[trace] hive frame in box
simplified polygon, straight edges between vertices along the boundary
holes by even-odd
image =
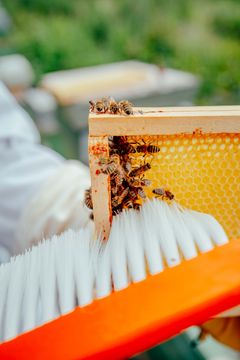
[[[89,118],[89,153],[92,188],[92,194],[94,219],[97,232],[102,234],[103,238],[108,238],[110,230],[112,218],[111,205],[111,192],[109,175],[101,173],[100,168],[99,161],[102,156],[107,157],[109,153],[108,136],[140,136],[186,134],[192,134],[199,130],[203,133],[211,134],[226,133],[240,133],[240,106],[207,106],[205,107],[180,107],[148,108],[134,109],[134,115],[128,116],[122,115],[100,114],[90,113]]]

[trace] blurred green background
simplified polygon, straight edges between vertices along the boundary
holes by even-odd
[[[135,1],[125,0],[90,0],[86,1],[76,0],[2,0],[13,19],[13,28],[7,36],[0,39],[0,54],[8,54],[16,51],[25,55],[31,62],[39,80],[43,73],[59,70],[131,59],[136,59],[160,65],[188,71],[201,76],[203,81],[196,101],[200,104],[230,104],[237,103],[240,96],[240,8],[239,0],[166,0],[139,0]]]

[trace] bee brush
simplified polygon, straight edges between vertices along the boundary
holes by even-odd
[[[94,235],[90,229],[83,229],[78,232],[69,231],[61,235],[45,241],[23,254],[11,259],[10,263],[0,266],[1,290],[0,317],[2,333],[1,338],[6,341],[59,317],[65,314],[70,313],[78,306],[85,308],[96,299],[111,296],[112,291],[118,291],[129,287],[131,283],[137,283],[146,279],[149,274],[159,274],[166,268],[178,265],[185,259],[195,258],[198,254],[197,247],[201,248],[201,252],[213,249],[216,244],[227,244],[227,238],[221,226],[209,215],[208,224],[200,219],[198,228],[193,235],[188,229],[189,216],[195,219],[200,214],[187,212],[174,204],[170,206],[164,202],[154,199],[146,202],[142,207],[141,211],[125,211],[114,219],[109,241],[93,240]],[[210,223],[212,231],[212,237],[201,238],[200,234],[206,230]],[[177,218],[181,226],[172,226]],[[97,323],[100,319],[96,313],[96,319],[91,319]],[[0,352],[4,351],[5,345],[1,345]],[[151,234],[148,233],[151,226]],[[157,291],[162,291],[160,287]],[[83,326],[82,331],[86,331]]]

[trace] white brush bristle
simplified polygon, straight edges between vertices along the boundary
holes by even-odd
[[[164,270],[164,266],[172,267],[179,264],[182,260],[196,257],[199,251],[204,252],[211,250],[217,245],[222,245],[229,241],[221,225],[212,216],[184,209],[174,202],[170,204],[157,199],[145,201],[139,212],[133,211],[125,211],[118,216],[114,217],[110,236],[108,242],[102,242],[100,238],[95,241],[92,227],[82,229],[77,232],[70,230],[49,240],[44,241],[24,254],[11,259],[10,263],[1,265],[0,270],[0,339],[4,341],[13,338],[21,333],[34,328],[72,310],[77,306],[86,306],[96,298],[101,298],[107,296],[114,290],[120,290],[125,288],[132,282],[138,282],[146,279],[147,273],[156,274]]]

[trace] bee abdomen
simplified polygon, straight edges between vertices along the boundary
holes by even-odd
[[[109,162],[111,163],[107,163],[107,164],[102,166],[101,171],[103,173],[109,175],[113,174],[116,170],[117,172],[117,167],[118,167],[116,163],[114,162]]]
[[[132,105],[129,101],[125,100],[123,100],[119,102],[119,107],[123,113],[124,112],[127,115],[133,115],[133,112]]]
[[[160,148],[158,146],[152,145],[148,145],[147,148],[147,152],[152,153],[156,153],[160,151]]]
[[[129,107],[125,108],[124,109],[125,113],[128,115],[132,115],[133,114],[133,110]]]
[[[135,207],[134,206],[134,203],[132,199],[130,197],[126,197],[128,198],[125,198],[123,203],[124,207],[131,208]]]
[[[131,171],[129,175],[131,177],[139,176],[145,172],[146,171],[150,169],[151,169],[151,165],[148,163],[147,163],[143,165],[138,168]]]
[[[92,210],[93,208],[92,197],[91,192],[91,188],[90,188],[86,190],[85,191],[84,198],[84,202],[87,207]]]
[[[174,198],[174,194],[173,194],[168,190],[165,191],[165,195],[169,200],[173,200]]]
[[[123,164],[124,171],[125,170],[128,174],[130,172],[132,167],[131,168],[131,164],[128,160],[127,162]]]
[[[153,189],[152,192],[152,193],[156,195],[163,196],[165,192],[166,191],[162,188],[155,188],[157,189]]]

